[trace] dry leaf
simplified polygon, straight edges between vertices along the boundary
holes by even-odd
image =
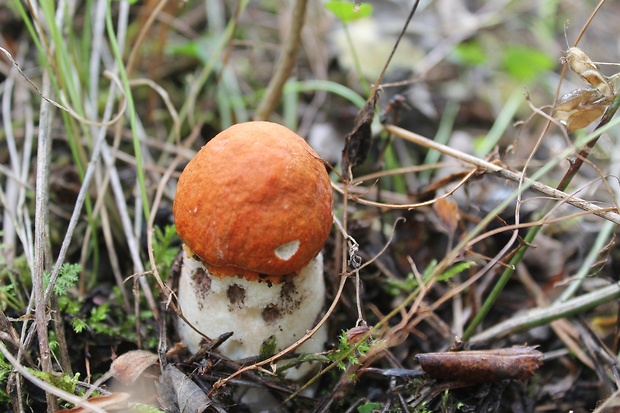
[[[582,88],[571,92],[561,97],[555,107],[554,118],[558,120],[565,125],[569,133],[587,126],[602,116],[614,97],[602,96],[596,88]]]
[[[159,360],[157,355],[148,351],[140,350],[136,350],[125,353],[114,360],[110,368],[111,375],[125,385],[128,386],[132,384],[142,375],[145,370],[158,363]]]
[[[87,400],[90,404],[110,412],[125,410],[128,408],[128,401],[131,396],[127,393],[112,393],[112,394],[90,398]],[[71,409],[58,411],[58,413],[87,413],[93,411],[90,409],[78,406]]]
[[[433,205],[435,211],[437,215],[446,229],[450,234],[454,234],[457,228],[459,218],[458,205],[454,199],[440,198]]]
[[[429,353],[421,354],[416,356],[423,370],[432,378],[454,381],[458,381],[470,384],[501,381],[507,379],[525,380],[533,376],[538,368],[542,365],[543,354],[534,347],[515,347],[515,348],[473,351]]]
[[[569,133],[587,126],[602,116],[605,111],[615,97],[616,93],[614,86],[610,79],[602,74],[594,62],[580,49],[576,47],[571,47],[562,59],[562,63],[567,63],[573,72],[579,76],[584,82],[588,83],[591,87],[575,90],[561,97],[555,108],[553,117],[565,125]]]
[[[205,411],[211,404],[210,400],[201,388],[182,372],[174,366],[168,364],[164,368],[157,384],[158,399],[162,408],[171,413],[200,413]]]
[[[354,128],[345,138],[344,148],[342,154],[341,168],[343,180],[347,183],[350,179],[350,170],[359,163],[364,162],[370,149],[372,136],[371,131],[371,125],[374,117],[377,94],[374,94],[366,103],[356,116]]]
[[[609,79],[601,73],[595,63],[591,61],[587,54],[577,47],[571,47],[566,52],[562,60],[569,65],[572,71],[582,78],[582,80],[596,88],[600,93],[602,95],[606,97],[612,97],[616,94],[613,85]]]
[[[361,325],[352,328],[346,331],[347,342],[351,345],[356,343],[371,329],[367,326],[365,325]]]

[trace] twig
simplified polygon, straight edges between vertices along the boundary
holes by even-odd
[[[619,389],[615,391],[610,395],[609,395],[605,401],[597,406],[597,408],[591,413],[602,413],[612,411],[616,409],[612,406],[618,407],[613,403],[617,403],[617,401],[620,396],[620,389]],[[612,410],[607,410],[608,407],[612,407]]]
[[[591,268],[595,263],[599,256],[600,251],[602,250],[612,237],[617,228],[612,222],[606,221],[599,230],[596,240],[592,245],[589,252],[585,257],[579,269],[574,276],[572,281],[568,286],[556,300],[559,301],[565,301],[575,294],[580,287],[583,281],[590,273]],[[618,176],[620,173],[620,141],[616,141],[615,146],[612,151],[611,163],[611,167],[609,171],[609,176]],[[614,199],[620,199],[620,188],[615,184],[611,190],[611,194]]]
[[[463,335],[463,339],[467,340],[484,319],[514,272],[516,267],[522,260],[529,247],[536,237],[542,226],[537,226],[530,229],[527,233],[522,244],[517,250],[510,260],[509,264],[502,273],[485,301]],[[620,106],[620,94],[617,94],[612,102],[605,111],[599,123],[582,149],[576,161],[571,165],[563,178],[557,186],[557,191],[564,191],[570,183],[579,170],[604,130],[608,127],[612,118]],[[592,13],[588,21],[582,30],[582,34],[604,2],[606,0],[601,0],[598,6]],[[553,209],[552,203],[548,202],[542,209],[540,216],[543,216]],[[525,173],[520,181],[520,185],[526,184]],[[557,97],[559,93],[559,84],[553,101],[557,103]],[[551,162],[541,169],[543,170],[556,162]],[[567,65],[564,65],[561,76],[563,77]],[[545,129],[549,127],[549,122],[546,123]],[[575,42],[575,46],[578,43],[579,39]],[[561,155],[564,157],[569,154]]]
[[[473,332],[486,316],[497,298],[512,275],[517,264],[520,263],[529,247],[542,227],[538,226],[530,229],[524,238],[524,242],[512,257],[508,266],[501,275],[487,299],[468,327],[462,338],[466,339],[471,336]],[[601,130],[608,125],[620,106],[620,94],[617,94],[612,102],[603,115],[601,120],[592,134],[593,138],[588,140],[585,146],[581,151],[578,157],[571,166],[557,187],[557,191],[564,191],[568,186],[589,154],[590,151],[598,140],[601,134],[596,132]],[[550,201],[541,211],[539,215],[543,216],[553,209],[553,205]],[[527,180],[523,175],[521,181],[524,185]]]
[[[332,183],[332,187],[341,194],[345,195],[345,186],[347,190],[346,193],[349,199],[353,200],[357,203],[370,206],[387,209],[414,209],[432,205],[440,199],[448,198],[469,180],[477,171],[476,169],[472,169],[471,171],[467,172],[465,176],[456,184],[442,195],[427,201],[411,204],[404,203],[400,204],[391,204],[367,200],[354,194],[353,188],[348,187],[346,183],[341,185]],[[359,190],[359,187],[355,188]]]
[[[305,19],[307,0],[295,0],[289,27],[290,28],[285,45],[276,70],[256,111],[255,116],[256,120],[267,120],[280,99],[284,85],[290,76],[292,70],[296,61],[297,53],[301,43],[301,34]]]
[[[569,204],[585,211],[591,212],[596,215],[618,224],[620,224],[620,214],[616,212],[610,212],[607,208],[603,208],[584,200],[572,196],[561,190],[553,188],[533,180],[525,177],[521,174],[504,168],[496,164],[481,159],[433,141],[422,136],[396,126],[386,124],[385,129],[389,132],[400,137],[430,149],[436,150],[444,154],[497,174],[505,178],[515,182],[523,182],[527,187],[556,199],[562,200]]]

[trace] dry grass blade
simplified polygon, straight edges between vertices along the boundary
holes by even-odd
[[[16,360],[1,342],[0,344],[0,351],[18,373],[38,387],[44,390],[49,394],[60,398],[70,402],[78,406],[81,406],[88,409],[93,412],[100,413],[106,413],[106,411],[72,394],[66,392],[45,381],[38,378],[30,372]]]
[[[47,309],[49,301],[45,299],[44,275],[49,270],[48,265],[51,259],[51,247],[49,237],[49,212],[48,208],[49,192],[49,173],[51,158],[51,145],[52,109],[50,104],[45,101],[41,106],[39,126],[39,139],[37,159],[37,172],[35,226],[33,279],[34,315],[37,332],[42,370],[50,375],[53,371],[47,323],[48,314]],[[57,402],[51,393],[46,393],[48,411],[53,412],[58,408]],[[43,85],[43,93],[48,95],[51,89],[51,82],[48,76],[44,76]]]

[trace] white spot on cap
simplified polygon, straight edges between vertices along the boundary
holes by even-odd
[[[277,257],[285,261],[287,261],[294,256],[298,249],[300,244],[300,240],[296,240],[289,242],[280,246],[276,248],[274,252]]]

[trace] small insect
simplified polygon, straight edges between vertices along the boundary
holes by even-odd
[[[601,117],[616,95],[616,91],[613,82],[620,74],[608,77],[602,74],[596,64],[580,49],[576,47],[570,47],[561,59],[561,64],[568,64],[571,70],[590,86],[575,90],[561,97],[555,106],[554,117],[566,126],[569,133],[587,126]]]

